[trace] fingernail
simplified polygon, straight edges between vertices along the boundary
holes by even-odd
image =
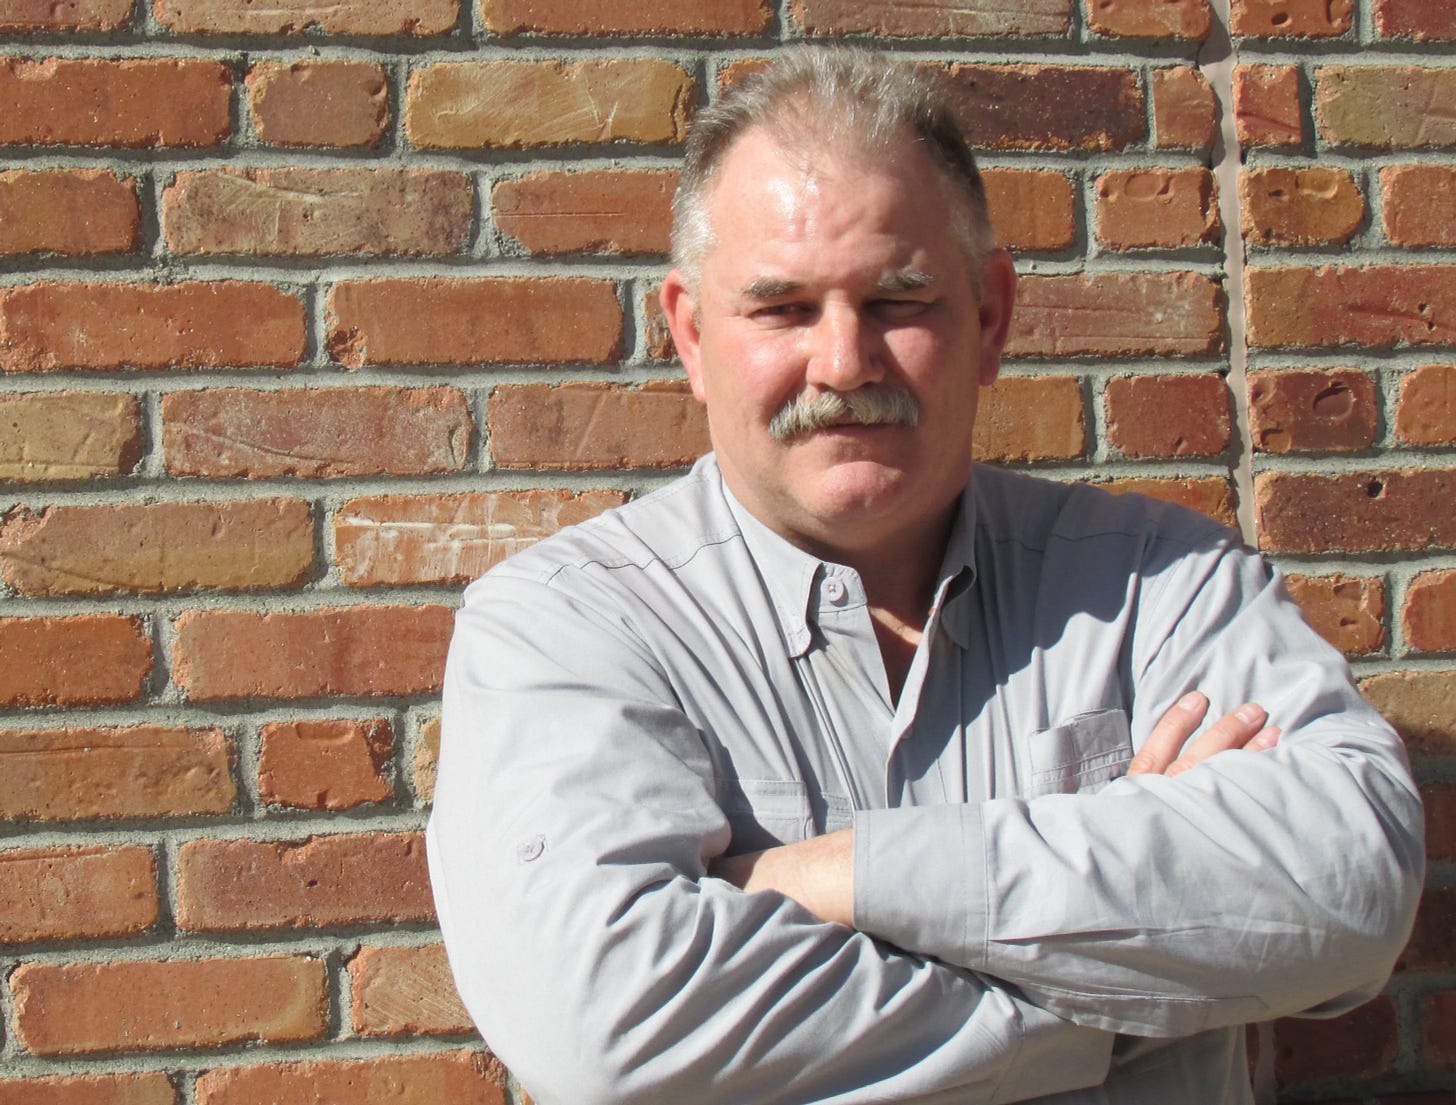
[[[1186,711],[1193,712],[1199,711],[1204,707],[1205,701],[1203,696],[1200,692],[1194,691],[1186,694],[1180,699],[1178,704],[1180,708]]]
[[[1236,709],[1235,714],[1239,719],[1247,724],[1258,724],[1267,716],[1264,710],[1255,704],[1249,703]]]

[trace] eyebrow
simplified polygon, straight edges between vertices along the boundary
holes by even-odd
[[[901,269],[884,275],[876,281],[875,288],[876,292],[892,294],[922,290],[936,284],[936,277],[918,269]],[[805,286],[802,282],[779,278],[759,277],[744,287],[743,294],[750,299],[770,300],[794,294],[802,290]]]
[[[936,277],[921,270],[903,269],[884,275],[876,284],[877,290],[884,293],[896,293],[922,290],[936,284]]]
[[[773,299],[796,293],[804,287],[803,282],[767,277],[759,277],[744,287],[743,294],[748,298],[764,300]]]

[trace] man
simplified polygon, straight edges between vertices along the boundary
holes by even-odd
[[[1249,1100],[1241,1024],[1296,1013],[1335,1014],[1377,993],[1408,930],[1421,875],[1419,808],[1397,738],[1355,693],[1340,657],[1313,634],[1260,561],[1205,519],[1147,500],[974,468],[969,447],[979,388],[996,378],[1013,305],[1014,270],[991,246],[979,176],[944,98],[930,78],[859,51],[797,51],[698,117],[675,209],[675,265],[661,300],[694,392],[706,405],[715,454],[666,489],[544,542],[473,584],[458,622],[446,681],[444,742],[429,847],[440,918],[459,989],[486,1039],[540,1103],[1009,1102],[1067,1093],[1066,1102],[1229,1103]],[[1211,702],[1222,719],[1195,737]]]

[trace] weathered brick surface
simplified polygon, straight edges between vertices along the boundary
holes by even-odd
[[[676,64],[647,57],[571,63],[504,60],[437,63],[413,72],[406,91],[404,118],[409,142],[420,148],[515,148],[609,142],[674,143],[683,139],[694,88],[691,77]]]
[[[1076,236],[1076,201],[1071,180],[1064,174],[1056,171],[1004,169],[990,168],[982,172],[989,214],[1000,245],[1019,251],[1060,251],[1072,245]]]
[[[1388,167],[1381,170],[1380,181],[1385,234],[1392,243],[1404,246],[1456,246],[1456,166],[1412,164]]]
[[[1396,1010],[1391,998],[1382,996],[1332,1020],[1286,1018],[1275,1022],[1276,1076],[1281,1084],[1348,1076],[1369,1076],[1393,1069],[1398,1049]]]
[[[156,922],[159,906],[155,855],[149,848],[128,846],[84,846],[0,850],[0,944],[112,937],[142,932]],[[6,1096],[0,1089],[0,1104]]]
[[[454,610],[445,606],[358,606],[317,608],[306,612],[262,614],[241,610],[188,611],[177,620],[173,658],[174,679],[192,701],[256,698],[299,698],[320,695],[407,695],[438,691]]]
[[[388,85],[382,65],[357,61],[300,61],[285,63],[262,61],[250,68],[245,81],[254,130],[263,141],[282,146],[358,147],[375,145],[381,140],[390,117]]]
[[[378,387],[267,390],[228,388],[173,392],[162,399],[163,448],[167,470],[175,475],[209,476],[214,478],[288,476],[323,478],[378,474],[411,475],[458,471],[466,465],[473,426],[464,394],[451,387]]]
[[[1363,693],[1381,713],[1399,732],[1413,752],[1429,755],[1456,755],[1456,670],[1421,670],[1378,674],[1360,683]]]
[[[1352,344],[1380,348],[1445,344],[1456,342],[1456,265],[1384,265],[1364,267],[1319,267],[1250,268],[1245,275],[1249,343],[1254,346],[1319,348]]]
[[[6,583],[20,593],[36,595],[102,594],[120,591],[157,592],[202,588],[243,589],[296,587],[305,581],[312,566],[314,533],[309,504],[297,499],[262,499],[246,501],[49,507],[38,515],[21,507],[6,516],[0,530],[0,567]]]
[[[636,388],[600,383],[570,383],[555,387],[543,384],[502,385],[492,395],[488,417],[491,451],[497,465],[506,468],[541,468],[578,470],[686,466],[709,449],[706,418],[683,381],[653,381]]]
[[[108,614],[0,618],[0,705],[17,706],[48,705],[94,705],[132,701],[139,696],[152,666],[151,646],[140,618]]]
[[[501,1068],[494,1058],[478,1052],[439,1052],[426,1055],[396,1055],[357,1061],[319,1061],[231,1067],[204,1072],[196,1082],[197,1105],[254,1105],[266,1101],[274,1105],[317,1105],[321,1103],[347,1102],[362,1105],[424,1105],[435,1102],[457,1105],[506,1105],[508,1100],[503,1090]]]
[[[393,796],[389,767],[394,742],[392,728],[385,718],[362,720],[332,719],[270,723],[261,729],[258,774],[258,791],[263,802],[298,808],[339,810],[387,800]]]
[[[259,6],[244,0],[153,0],[153,14],[162,25],[181,33],[214,34],[299,34],[311,31],[347,35],[434,35],[450,32],[458,18],[459,0],[283,0]]]
[[[1384,37],[1414,39],[1420,41],[1450,41],[1456,38],[1456,9],[1428,0],[1373,0],[1373,19],[1377,32]]]
[[[0,254],[52,253],[78,255],[125,252],[135,249],[139,243],[140,213],[134,180],[103,170],[60,169],[35,171],[15,170],[0,172]]]
[[[1096,234],[1101,243],[1113,249],[1148,247],[1174,248],[1216,242],[1222,230],[1213,175],[1207,168],[1196,167],[1179,169],[1146,169],[1118,170],[1100,175],[1096,191]]]
[[[1064,460],[1082,456],[1085,451],[1085,417],[1080,381],[1072,376],[1022,377],[1002,376],[991,386],[982,390],[973,436],[973,454],[978,460],[993,461]]]
[[[1379,421],[1376,388],[1370,376],[1357,369],[1280,369],[1253,371],[1248,378],[1250,436],[1256,451],[1271,453],[1361,450],[1373,445]]]
[[[581,35],[628,34],[755,34],[767,30],[772,14],[768,0],[692,0],[688,2],[661,0],[600,0],[588,6],[571,0],[481,0],[480,11],[485,28],[497,34],[535,33]]]
[[[1241,172],[1240,176],[1242,233],[1250,243],[1264,245],[1342,244],[1349,241],[1362,224],[1365,213],[1364,198],[1351,173],[1346,169],[1318,166],[1301,167],[1271,166]]]
[[[473,1024],[457,994],[443,945],[434,944],[417,947],[363,947],[347,966],[351,980],[351,1020],[354,1033],[365,1036],[442,1035],[473,1032]]]
[[[1198,69],[1190,66],[1168,66],[1154,70],[1151,77],[1155,143],[1159,149],[1211,149],[1217,128],[1217,102],[1210,84]]]
[[[0,819],[41,821],[159,817],[226,813],[232,808],[237,791],[230,773],[231,745],[221,730],[143,725],[118,728],[85,728],[0,731]]]
[[[343,282],[331,288],[327,300],[330,352],[336,360],[351,368],[388,364],[607,363],[618,355],[622,332],[622,313],[611,282],[581,278],[480,278],[476,279],[384,279]]]
[[[177,857],[177,920],[182,927],[197,931],[238,931],[341,926],[375,923],[431,921],[434,917],[422,834],[366,832],[293,841],[199,840],[182,844]]]
[[[1221,375],[1207,373],[1191,375],[1149,375],[1116,377],[1108,381],[1104,393],[1109,441],[1127,457],[1212,456],[1228,448],[1232,430],[1232,417],[1228,387]]]
[[[997,149],[1062,149],[1119,150],[1141,141],[1147,132],[1143,96],[1133,72],[1119,68],[1043,65],[975,65],[952,65],[950,75],[960,91],[960,119],[974,145]]]
[[[1428,860],[1439,861],[1456,859],[1456,784],[1432,783],[1421,787],[1421,793],[1425,816],[1425,834]]]
[[[790,11],[794,22],[812,35],[828,35],[869,33],[882,36],[927,36],[1062,35],[1070,24],[1072,0],[1023,0],[1013,5],[994,0],[817,0],[791,0]]]
[[[241,170],[212,170],[180,173],[162,195],[162,219],[167,246],[173,253],[317,256],[344,255],[418,255],[459,253],[468,243],[474,222],[474,188],[467,174],[442,170],[374,167],[334,169],[288,168]]]
[[[1141,38],[1167,38],[1201,40],[1209,33],[1212,16],[1208,0],[1086,0],[1088,26],[1101,35]]]
[[[129,1074],[59,1076],[7,1079],[0,1079],[0,1105],[176,1105],[178,1098],[176,1090],[163,1071]]]
[[[1403,627],[1407,643],[1412,649],[1431,652],[1456,652],[1456,571],[1434,570],[1421,573],[1413,580],[1408,590],[1403,615]]]
[[[1456,365],[1436,364],[1418,367],[1401,379],[1396,419],[1396,432],[1401,441],[1414,445],[1456,445]]]
[[[1331,551],[1368,552],[1387,550],[1418,550],[1456,547],[1456,512],[1430,510],[1432,503],[1456,501],[1456,469],[1409,469],[1373,472],[1349,472],[1334,476],[1288,473],[1266,473],[1256,478],[1256,504],[1260,547],[1273,552],[1310,553]]]
[[[623,493],[603,490],[574,493],[565,491],[477,492],[443,496],[381,496],[349,500],[336,514],[333,527],[336,560],[344,582],[361,587],[412,583],[467,583],[507,557],[566,526],[575,524],[625,501]]]
[[[20,1042],[30,1052],[42,1055],[205,1047],[250,1041],[277,1043],[319,1038],[326,1031],[328,1002],[325,968],[319,959],[300,956],[22,965],[9,978],[15,1001],[15,1023]]]
[[[1398,970],[1449,970],[1456,967],[1456,887],[1427,887],[1419,905],[1413,933],[1399,960]]]
[[[1299,605],[1310,624],[1323,638],[1348,655],[1357,656],[1379,651],[1384,645],[1385,588],[1381,578],[1335,574],[1327,576],[1289,575],[1286,580],[1290,594]]]
[[[1449,990],[1426,995],[1421,1002],[1422,1040],[1422,1056],[1429,1069],[1456,1069],[1456,991]]]
[[[1236,505],[1233,487],[1228,479],[1220,477],[1186,478],[1154,477],[1124,477],[1116,479],[1093,481],[1107,490],[1116,493],[1134,493],[1177,504],[1199,512],[1228,527],[1236,526]]]
[[[1299,145],[1304,139],[1304,115],[1301,101],[1299,68],[1291,65],[1239,65],[1234,69],[1232,85],[1233,106],[1237,136],[1242,146],[1273,147]]]
[[[1223,295],[1216,282],[1200,274],[1185,272],[1028,276],[1019,281],[1008,356],[1053,357],[1088,355],[1172,355],[1216,352],[1222,349]]]
[[[1315,71],[1315,114],[1321,135],[1330,143],[1388,149],[1456,146],[1456,69],[1373,65],[1369,66],[1324,66]]]
[[[496,226],[533,252],[545,254],[584,252],[626,255],[666,254],[669,248],[670,202],[679,175],[673,171],[608,171],[544,172],[499,182],[491,192]]]
[[[193,281],[174,284],[47,282],[0,289],[0,369],[5,372],[80,369],[155,369],[249,366],[290,367],[300,362],[305,346],[304,308],[300,298],[266,283],[250,281]]]
[[[1230,7],[1230,29],[1233,35],[1253,37],[1303,37],[1314,38],[1344,35],[1352,26],[1353,0],[1232,0]]]
[[[54,391],[0,395],[0,480],[22,483],[82,480],[115,476],[132,470],[142,453],[140,403],[133,395],[102,392]]]
[[[425,801],[432,800],[438,771],[441,724],[438,716],[430,719],[421,726],[420,736],[412,762],[412,784],[417,795]]]
[[[62,0],[58,2],[43,0],[0,0],[0,32],[7,33],[117,30],[126,25],[132,16],[133,0]],[[0,1088],[0,1102],[8,1104]]]
[[[232,85],[229,70],[219,62],[201,58],[175,59],[47,58],[39,61],[16,57],[0,57],[0,144],[85,145],[128,147],[207,147],[221,142],[230,132],[229,103]]]

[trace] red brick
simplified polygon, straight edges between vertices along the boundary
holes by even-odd
[[[106,614],[92,614],[63,617],[22,617],[0,618],[0,706],[93,705],[131,701],[139,697],[152,667],[151,646],[140,618]]]
[[[173,660],[174,678],[190,700],[203,701],[254,697],[297,698],[325,695],[407,695],[438,691],[454,613],[450,606],[398,606],[321,607],[305,612],[264,614],[240,610],[187,611],[177,621]]]
[[[1155,272],[1030,276],[1020,279],[1007,354],[1014,357],[1057,357],[1087,355],[1177,355],[1219,352],[1223,347],[1223,296],[1218,284],[1207,276],[1189,272]]]
[[[74,31],[108,31],[121,29],[131,21],[133,0],[26,0],[0,0],[0,32],[7,33]],[[0,1083],[0,1104],[5,1102],[3,1083]]]
[[[1456,860],[1456,784],[1431,783],[1420,788],[1425,814],[1425,838],[1428,859],[1433,861]]]
[[[1202,513],[1220,524],[1234,529],[1237,525],[1235,498],[1232,485],[1226,477],[1187,478],[1151,477],[1125,477],[1106,481],[1090,481],[1114,493],[1137,493],[1156,499],[1177,504]]]
[[[121,178],[106,170],[59,169],[34,171],[17,170],[0,172],[0,254],[55,253],[73,255],[126,252],[136,249],[139,243],[140,212],[133,178]]]
[[[488,418],[491,450],[497,465],[504,468],[547,468],[581,470],[685,466],[709,450],[706,417],[685,383],[678,381],[653,381],[636,388],[604,383],[570,383],[555,387],[544,384],[501,385],[491,397]]]
[[[1449,970],[1456,967],[1456,887],[1437,887],[1427,886],[1422,895],[1412,936],[1401,956],[1398,966],[1400,970]]]
[[[1202,40],[1209,32],[1212,15],[1208,0],[1086,0],[1088,24],[1091,29],[1101,35],[1141,38],[1168,38]]]
[[[0,480],[16,482],[39,482],[81,480],[115,476],[131,471],[143,453],[139,401],[134,395],[100,392],[54,391],[0,395]]]
[[[1085,417],[1080,380],[1072,376],[1002,377],[982,392],[973,434],[973,454],[977,460],[996,462],[1062,460],[1080,457],[1085,453]]]
[[[436,944],[418,947],[364,947],[348,964],[351,986],[351,1016],[353,1031],[360,1036],[445,1035],[473,1032],[473,1024],[457,994],[443,945]]]
[[[1372,1076],[1392,1070],[1398,1050],[1396,1012],[1391,998],[1382,996],[1330,1021],[1288,1018],[1275,1022],[1276,1076],[1281,1085],[1340,1077]]]
[[[157,919],[159,907],[156,860],[150,848],[123,846],[91,846],[0,850],[0,943],[20,943],[47,940],[70,940],[120,936],[146,931]]]
[[[145,818],[226,813],[231,810],[237,792],[230,772],[231,746],[220,730],[141,725],[123,728],[82,728],[0,732],[0,819],[48,821],[111,818]]]
[[[163,447],[167,471],[173,475],[260,478],[285,475],[318,478],[380,474],[415,475],[462,471],[469,456],[473,425],[465,395],[452,387],[376,387],[267,390],[219,388],[171,393],[163,397]]]
[[[1070,247],[1076,239],[1075,197],[1071,180],[1064,173],[1048,170],[993,169],[984,170],[983,176],[991,222],[997,233],[998,244],[1018,251],[1058,251]]]
[[[21,965],[11,976],[17,1034],[24,1047],[33,1054],[50,1055],[215,1046],[253,1041],[277,1043],[321,1038],[327,1029],[328,997],[324,964],[316,958],[275,956],[252,958]]]
[[[1388,167],[1380,172],[1383,216],[1386,236],[1394,244],[1405,246],[1456,246],[1456,180],[1456,167],[1431,164],[1412,164]]]
[[[420,735],[412,761],[412,783],[416,794],[424,801],[432,801],[437,777],[441,725],[439,717],[432,717],[421,726]]]
[[[384,496],[352,499],[340,508],[333,525],[336,560],[344,583],[360,587],[416,583],[466,583],[501,561],[549,535],[626,501],[623,493],[606,490],[580,492],[532,490],[518,492],[498,491],[429,496]]]
[[[1324,639],[1347,655],[1358,656],[1378,651],[1384,644],[1385,587],[1382,578],[1336,574],[1328,576],[1289,575],[1286,580],[1290,595],[1300,606],[1308,622]]]
[[[194,840],[180,846],[177,862],[177,921],[183,929],[217,932],[348,926],[373,923],[426,922],[434,919],[422,834],[376,832],[314,837],[296,841]]]
[[[609,363],[620,353],[623,314],[611,281],[581,278],[517,278],[433,279],[401,278],[336,283],[327,296],[329,353],[349,368],[390,364]]]
[[[1390,550],[1419,550],[1456,547],[1456,513],[1441,507],[1456,500],[1456,469],[1407,469],[1375,472],[1349,472],[1334,476],[1288,473],[1266,473],[1256,478],[1257,510],[1260,548],[1280,553],[1367,552]]]
[[[1456,8],[1429,0],[1373,0],[1373,13],[1376,30],[1381,36],[1422,40],[1456,40]]]
[[[1173,148],[1211,150],[1217,129],[1217,100],[1209,83],[1199,70],[1190,66],[1173,66],[1152,70],[1152,90],[1155,142],[1159,149]]]
[[[456,1051],[421,1055],[404,1055],[343,1062],[329,1060],[224,1068],[203,1073],[196,1082],[196,1105],[335,1105],[428,1105],[447,1102],[451,1105],[507,1105],[500,1064],[486,1053]]]
[[[673,171],[644,170],[640,171],[603,170],[571,172],[542,172],[499,182],[491,192],[496,226],[535,253],[550,254],[585,252],[627,255],[667,253],[670,247],[671,199],[679,175]]]
[[[1364,146],[1386,149],[1456,146],[1456,69],[1407,66],[1371,66],[1325,66],[1317,69],[1315,81],[1315,113],[1321,134],[1332,144]]]
[[[1317,166],[1300,167],[1274,166],[1240,172],[1242,231],[1248,242],[1261,245],[1346,244],[1362,224],[1365,212],[1364,198],[1352,175],[1345,169]]]
[[[1230,14],[1230,30],[1233,35],[1249,37],[1331,37],[1345,34],[1351,29],[1353,0],[1232,0]]]
[[[1354,451],[1372,446],[1380,420],[1375,385],[1369,376],[1356,369],[1278,369],[1253,371],[1248,378],[1250,434],[1256,452],[1279,453],[1314,451]]]
[[[944,36],[1063,35],[1070,25],[1072,0],[1020,0],[1015,4],[1006,4],[1000,0],[824,0],[791,0],[790,11],[795,22],[810,35],[835,35],[868,33],[884,37],[906,36],[921,37]]]
[[[284,146],[355,147],[376,145],[382,138],[390,116],[388,83],[383,67],[375,63],[350,61],[299,61],[288,63],[262,61],[250,68],[245,83],[256,135],[267,143]]]
[[[182,59],[52,58],[36,61],[18,57],[0,57],[0,143],[137,147],[202,147],[216,145],[230,135],[231,75],[221,62],[197,58]]]
[[[15,1079],[0,1079],[0,1105],[177,1105],[177,1091],[163,1072],[86,1076],[61,1076]]]
[[[661,281],[651,281],[642,294],[641,303],[645,344],[648,357],[659,360],[670,360],[676,358],[676,350],[660,303]]]
[[[306,341],[303,303],[295,296],[258,281],[192,281],[174,284],[49,282],[0,289],[0,369],[7,372],[70,369],[156,369],[260,366],[288,368],[302,360]]]
[[[0,566],[7,584],[24,595],[104,594],[122,591],[161,592],[200,588],[245,589],[300,586],[313,566],[314,534],[309,504],[301,500],[265,499],[240,502],[219,502],[54,506],[37,515],[21,507],[7,515],[0,530]]]
[[[1229,446],[1232,424],[1228,387],[1222,376],[1213,372],[1193,375],[1145,375],[1116,377],[1107,382],[1104,395],[1108,422],[1107,431],[1110,443],[1128,457],[1212,456],[1223,452]]]
[[[1304,138],[1299,69],[1292,65],[1237,65],[1233,71],[1232,94],[1237,137],[1241,146],[1288,146],[1301,144]]]
[[[582,35],[674,35],[759,34],[768,30],[772,16],[767,0],[696,0],[689,2],[662,0],[597,0],[588,6],[573,0],[481,0],[480,11],[484,27],[493,34],[508,35],[527,33]]]
[[[1363,681],[1361,687],[1362,692],[1403,737],[1412,751],[1422,755],[1445,756],[1456,755],[1456,670],[1422,670],[1379,674]],[[1455,922],[1451,932],[1456,933]]]
[[[1456,1068],[1456,991],[1449,990],[1426,995],[1421,1002],[1421,1020],[1423,1028],[1423,1042],[1422,1057],[1428,1070]]]
[[[1417,367],[1401,380],[1396,420],[1396,433],[1402,442],[1414,445],[1456,445],[1456,365],[1435,364]]]
[[[1456,652],[1456,571],[1433,570],[1420,573],[1411,583],[1407,593],[1403,616],[1403,628],[1407,643],[1413,650],[1433,652]]]
[[[1250,345],[1267,348],[1288,347],[1317,348],[1352,344],[1377,348],[1451,343],[1456,340],[1456,266],[1419,265],[1354,267],[1324,267],[1252,268],[1245,273]]]
[[[999,149],[1055,149],[1122,150],[1146,137],[1145,106],[1135,71],[1120,67],[1033,65],[978,65],[953,65],[950,74],[959,91],[959,116],[973,145]]]
[[[394,795],[388,772],[393,748],[393,732],[386,718],[362,719],[328,719],[271,723],[261,729],[258,774],[259,794],[262,802],[297,808],[339,810],[387,800]]]
[[[457,23],[460,0],[285,0],[281,3],[256,5],[247,0],[152,0],[153,15],[162,25],[183,34],[302,34],[310,31],[346,35],[402,35],[423,36],[449,33]]]
[[[457,149],[538,147],[580,143],[679,143],[683,139],[694,88],[691,77],[677,65],[654,58],[621,58],[570,63],[515,60],[456,62],[432,64],[413,73],[406,90],[404,116],[409,141],[416,147]]]
[[[1096,217],[1097,239],[1113,250],[1146,247],[1179,248],[1218,241],[1222,229],[1213,174],[1204,167],[1176,169],[1148,169],[1116,170],[1100,175],[1097,182]]]
[[[167,246],[173,253],[317,256],[350,255],[421,255],[458,253],[468,245],[474,222],[474,189],[470,177],[458,172],[373,166],[366,168],[283,168],[184,172],[162,194],[162,218]]]

